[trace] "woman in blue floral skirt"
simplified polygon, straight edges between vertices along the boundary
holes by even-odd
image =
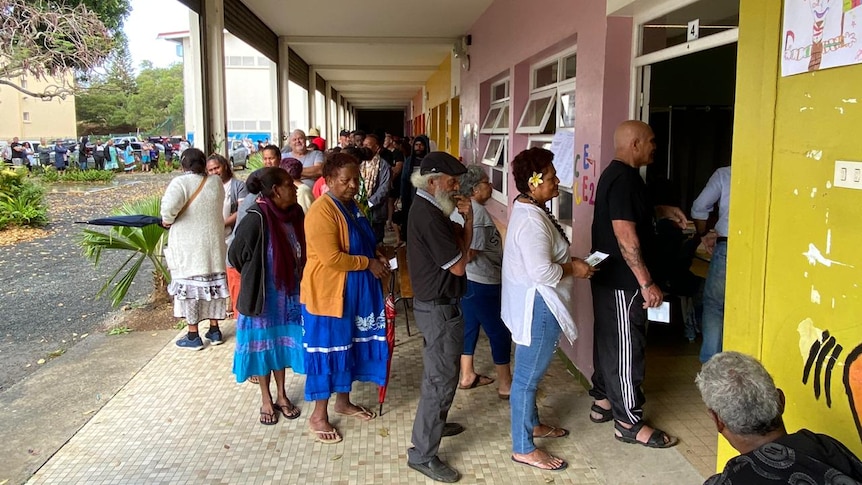
[[[238,382],[243,382],[251,376],[257,376],[261,392],[260,423],[266,425],[277,424],[279,412],[287,419],[297,419],[301,411],[290,402],[285,391],[285,369],[289,367],[299,374],[303,372],[302,328],[299,289],[305,258],[304,215],[296,200],[296,189],[290,176],[281,168],[269,167],[262,169],[247,181],[249,191],[261,194],[237,227],[235,238],[229,250],[229,262],[241,273],[241,287],[237,303],[238,317],[233,371]],[[277,394],[274,402],[270,393],[270,373],[274,376]]]

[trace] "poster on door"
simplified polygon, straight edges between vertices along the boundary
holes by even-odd
[[[782,76],[788,76],[830,68],[862,63],[862,0],[784,0]]]

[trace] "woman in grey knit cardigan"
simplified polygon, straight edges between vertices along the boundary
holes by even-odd
[[[198,331],[198,324],[201,320],[210,319],[210,325],[205,337],[213,346],[223,343],[223,338],[217,322],[226,318],[229,295],[225,272],[225,257],[224,220],[222,214],[225,195],[221,180],[216,176],[208,176],[206,172],[206,157],[200,149],[187,149],[183,154],[181,163],[185,173],[173,179],[167,188],[161,203],[163,226],[170,229],[166,256],[171,275],[168,291],[174,298],[174,317],[185,318],[188,324],[188,334],[176,342],[177,347],[199,351],[204,345]]]

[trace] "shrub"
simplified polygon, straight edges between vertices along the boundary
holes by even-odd
[[[73,182],[78,183],[87,182],[106,183],[112,181],[115,177],[115,172],[108,170],[80,170],[70,168],[62,172],[57,171],[54,167],[46,167],[44,171],[39,175],[43,181],[48,183],[67,182]]]
[[[173,161],[168,162],[164,156],[160,156],[158,162],[153,166],[152,171],[155,173],[168,173],[175,170],[179,168],[179,162],[171,160]]]
[[[16,170],[0,169],[0,229],[12,226],[21,226],[40,227],[48,223],[47,210],[44,200],[44,188],[27,178],[27,168],[20,168]]]

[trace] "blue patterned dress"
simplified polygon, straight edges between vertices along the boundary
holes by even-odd
[[[343,314],[340,318],[314,315],[308,312],[306,306],[302,304],[302,314],[304,331],[303,344],[305,351],[305,369],[306,373],[305,400],[310,402],[329,398],[333,392],[349,393],[353,381],[371,382],[383,386],[386,381],[386,366],[389,356],[385,333],[384,299],[381,283],[369,270],[348,272],[345,286]],[[349,233],[349,254],[375,258],[376,241],[370,224],[355,205],[349,209],[333,198],[348,223]]]
[[[278,371],[289,367],[298,373],[304,373],[304,356],[302,348],[302,314],[299,299],[299,275],[296,276],[297,285],[294,291],[289,293],[285,290],[276,286],[273,271],[273,256],[271,238],[267,238],[267,255],[265,299],[264,310],[260,315],[250,316],[239,314],[236,326],[236,346],[234,358],[233,371],[238,382],[244,382],[248,377],[268,375],[270,371]],[[286,229],[294,254],[299,254],[301,249],[292,226],[287,224]]]

